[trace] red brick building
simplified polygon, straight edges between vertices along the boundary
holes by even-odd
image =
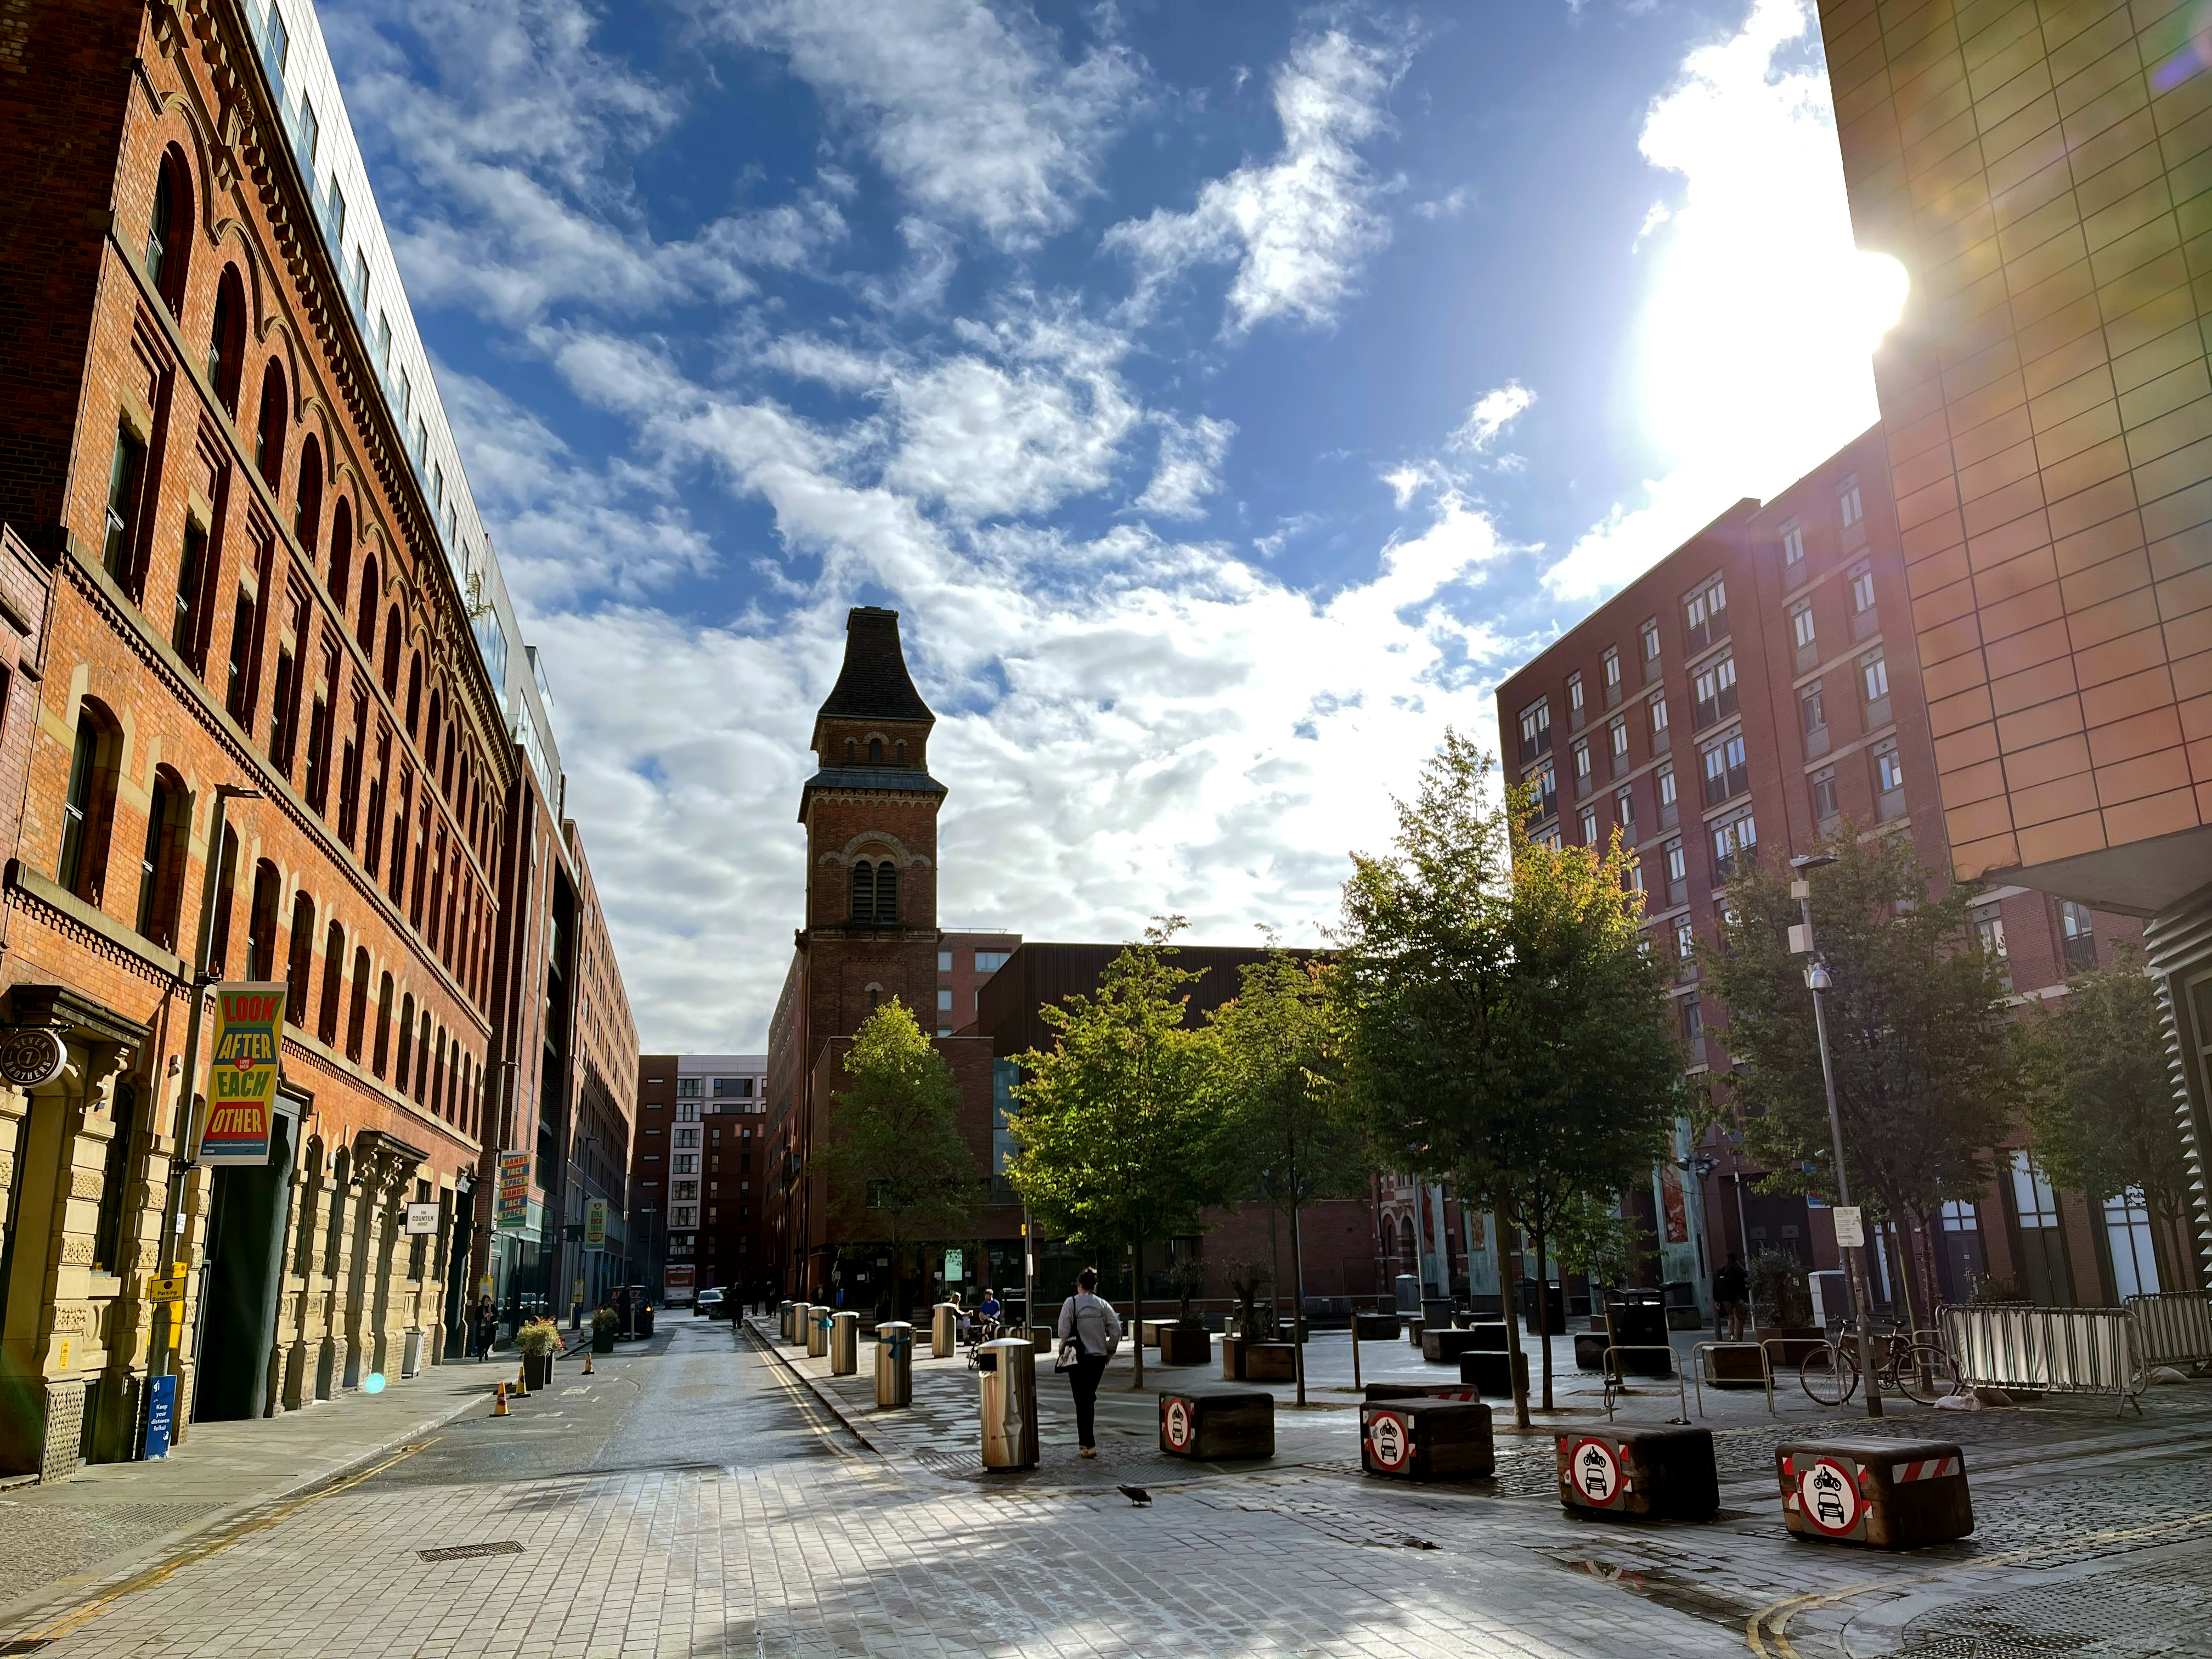
[[[1702,1034],[1710,1016],[1693,948],[1714,937],[1730,865],[1748,852],[1787,858],[1844,819],[1913,836],[1922,859],[1945,880],[1951,867],[1914,606],[1893,498],[1884,432],[1876,427],[1767,503],[1744,500],[1607,601],[1499,687],[1499,725],[1511,775],[1539,784],[1546,816],[1536,828],[1573,844],[1603,844],[1618,826],[1638,854],[1651,934],[1680,966],[1674,994],[1692,1079],[1728,1060]],[[1942,1294],[1964,1297],[1970,1273],[2013,1279],[2043,1301],[2100,1303],[2140,1282],[2148,1252],[2134,1218],[2051,1190],[2022,1155],[2012,1155],[1981,1201],[1952,1205],[1933,1255]],[[1832,1229],[1823,1209],[1747,1191],[1763,1172],[1741,1164],[1734,1137],[1719,1132],[1702,1147],[1680,1146],[1685,1165],[1704,1173],[1684,1191],[1680,1168],[1662,1168],[1634,1200],[1659,1243],[1658,1277],[1705,1290],[1716,1259],[1775,1244],[1823,1267],[1835,1265]],[[1977,920],[1985,942],[2005,953],[2021,1000],[2063,994],[2066,973],[2094,962],[2113,938],[2139,936],[2139,923],[2026,888],[1992,885]],[[1890,1262],[1878,1251],[1879,1295],[1887,1301]]]
[[[67,1474],[79,1459],[135,1455],[149,1376],[178,1376],[177,1422],[274,1414],[440,1360],[458,1307],[484,1151],[500,1132],[488,1079],[498,1064],[507,834],[519,781],[538,757],[523,647],[428,375],[312,12],[222,0],[35,0],[12,10],[0,141],[11,234],[0,254],[0,356],[9,367],[9,441],[0,467],[0,794],[23,805],[8,836],[0,1019],[16,1033],[0,1109],[0,1470]],[[287,985],[279,1106],[266,1166],[185,1170],[199,1086],[188,1072],[190,984],[204,917],[210,975]],[[149,1301],[149,1281],[185,1268],[183,1304]],[[407,1231],[409,1204],[428,1205],[429,1231]],[[217,791],[234,791],[216,844]]]
[[[680,1301],[684,1289],[724,1288],[735,1299],[763,1295],[776,1285],[776,1269],[765,1248],[767,1066],[764,1054],[654,1054],[638,1060],[638,1132],[633,1145],[632,1182],[634,1213],[658,1217],[657,1224],[639,1233],[638,1246],[652,1254],[640,1280]]]

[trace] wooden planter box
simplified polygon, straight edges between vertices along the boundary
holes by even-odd
[[[1158,1334],[1159,1363],[1163,1364],[1201,1364],[1209,1363],[1212,1358],[1212,1336],[1209,1331],[1164,1325]]]
[[[1293,1381],[1295,1375],[1295,1346],[1288,1343],[1264,1343],[1248,1339],[1224,1337],[1222,1344],[1222,1376],[1224,1381]]]

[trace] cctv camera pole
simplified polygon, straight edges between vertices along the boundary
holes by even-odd
[[[1851,1203],[1831,1055],[1825,1020],[1825,994],[1831,983],[1830,973],[1814,951],[1809,870],[1834,861],[1833,855],[1816,855],[1791,860],[1798,877],[1792,885],[1792,896],[1800,901],[1803,920],[1802,949],[1810,957],[1804,975],[1813,999],[1832,1139],[1838,1208],[1849,1208]],[[1862,1243],[1844,1247],[1857,1328],[1860,1369],[1866,1392],[1866,1413],[1869,1418],[1882,1418],[1884,1412],[1877,1379],[1869,1323],[1871,1307]]]

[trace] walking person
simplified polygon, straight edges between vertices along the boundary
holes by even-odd
[[[1061,1346],[1060,1368],[1067,1370],[1077,1412],[1079,1455],[1087,1459],[1096,1455],[1094,1420],[1097,1394],[1104,1371],[1122,1335],[1122,1325],[1110,1304],[1096,1295],[1097,1270],[1085,1267],[1078,1275],[1079,1291],[1064,1301],[1055,1331]]]
[[[1723,1326],[1726,1326],[1729,1341],[1741,1341],[1745,1326],[1747,1294],[1747,1275],[1736,1253],[1729,1252],[1726,1263],[1714,1273],[1712,1285],[1717,1316],[1717,1335]]]
[[[480,1363],[488,1358],[496,1322],[491,1297],[487,1295],[481,1297],[474,1312],[474,1348],[476,1359]]]

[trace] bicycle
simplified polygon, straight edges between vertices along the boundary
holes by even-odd
[[[1959,1388],[1951,1358],[1939,1340],[1930,1334],[1892,1330],[1869,1334],[1875,1350],[1876,1382],[1884,1391],[1927,1406]],[[1832,1407],[1847,1402],[1856,1392],[1863,1380],[1858,1330],[1847,1322],[1835,1340],[1824,1340],[1805,1357],[1799,1367],[1801,1387],[1814,1402]]]

